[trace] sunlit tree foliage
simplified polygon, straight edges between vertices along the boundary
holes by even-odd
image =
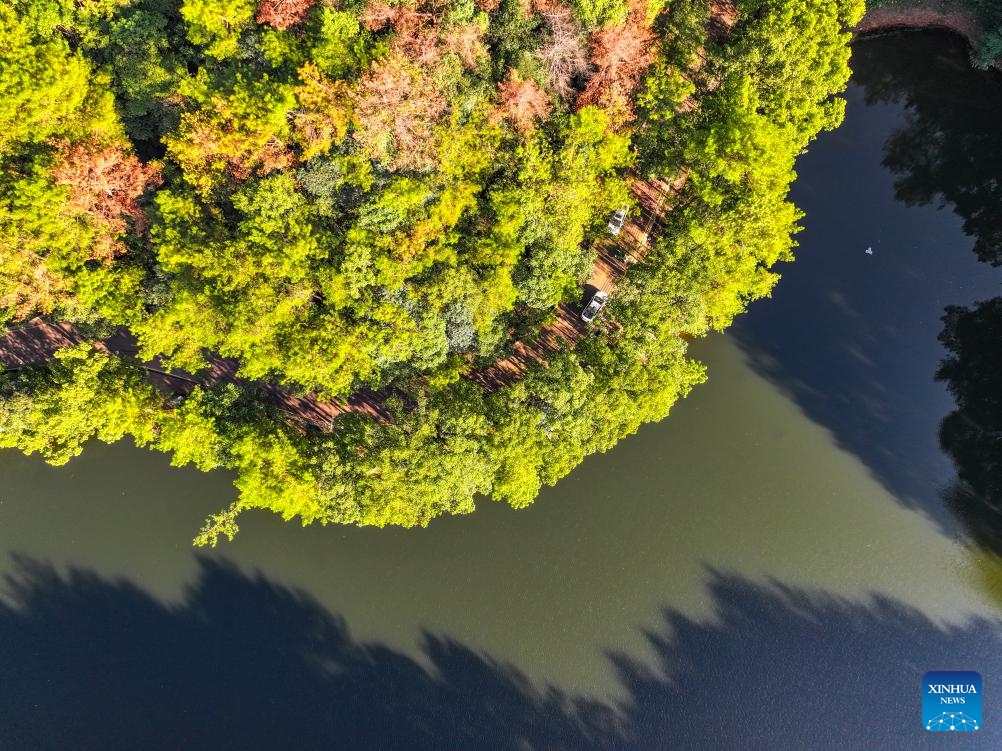
[[[187,464],[234,469],[239,497],[207,523],[200,544],[234,533],[240,511],[255,506],[307,522],[418,526],[441,514],[469,512],[481,494],[522,507],[593,452],[606,450],[645,422],[659,419],[705,375],[685,354],[687,338],[723,326],[775,283],[774,263],[789,258],[799,213],[786,199],[796,157],[819,130],[839,123],[851,28],[863,11],[859,0],[740,0],[732,5],[689,0],[668,3],[613,0],[468,0],[336,3],[310,0],[18,0],[0,13],[0,318],[17,326],[38,315],[104,333],[127,327],[139,344],[135,360],[87,344],[61,353],[53,362],[1,375],[0,443],[64,462],[92,438],[109,441],[128,435]],[[471,376],[509,353],[517,340],[579,298],[611,211],[631,205],[630,182],[639,177],[672,182],[659,241],[621,284],[605,316],[581,343],[533,362],[511,382],[484,387]],[[342,400],[364,388],[376,389],[387,418],[350,413],[319,429],[279,410],[276,392]],[[141,362],[155,361],[203,382],[181,394],[166,394],[144,378]]]

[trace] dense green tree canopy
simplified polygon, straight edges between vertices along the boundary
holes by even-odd
[[[306,522],[422,525],[438,514],[468,512],[479,494],[523,506],[592,452],[606,450],[645,421],[657,420],[703,376],[702,366],[685,357],[685,339],[725,325],[777,281],[771,266],[789,258],[799,213],[786,199],[795,157],[819,131],[839,123],[851,28],[863,11],[859,0],[742,0],[738,3],[527,0],[92,0],[19,0],[0,14],[0,320],[15,327],[34,317],[71,322],[95,338],[128,328],[139,343],[134,360],[87,344],[1,378],[0,443],[65,462],[91,437],[113,441],[126,434],[201,468],[235,468],[239,498],[205,527],[201,543],[234,531],[237,512],[259,506]],[[474,378],[582,294],[612,210],[631,205],[630,182],[650,178],[674,182],[658,242],[620,285],[605,315],[576,348],[555,346],[501,385]],[[386,417],[345,413],[322,431],[277,409],[276,392],[342,400],[364,388],[377,389]],[[191,373],[204,385],[171,397],[145,379],[142,361]]]

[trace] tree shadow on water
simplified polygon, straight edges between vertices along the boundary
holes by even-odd
[[[603,706],[594,713],[587,701],[565,707],[562,694],[537,692],[514,668],[492,661],[445,637],[426,635],[423,648],[433,674],[409,656],[383,646],[353,639],[346,623],[307,595],[243,573],[229,565],[202,559],[198,579],[180,606],[166,606],[129,582],[108,580],[78,569],[63,577],[46,565],[20,558],[16,574],[7,579],[13,605],[0,605],[0,748],[6,749],[461,749],[465,748],[512,749],[530,747],[569,749],[589,747],[588,729],[603,730],[610,711]]]
[[[792,589],[774,582],[767,589],[737,577],[713,574],[711,588],[718,607],[719,623],[707,625],[668,611],[665,632],[648,635],[658,655],[659,667],[653,671],[619,659],[624,684],[629,686],[632,709],[626,717],[634,748],[805,749],[939,749],[939,740],[921,727],[921,678],[928,670],[977,670],[985,675],[985,696],[996,696],[1002,685],[998,677],[1000,636],[997,623],[975,621],[962,628],[938,626],[919,612],[887,598],[875,597],[867,605]],[[972,743],[975,748],[997,748],[1002,730],[988,726]],[[678,740],[678,746],[658,745],[658,738]]]
[[[997,267],[1002,266],[1002,100],[1002,77],[996,71],[972,71],[963,57],[964,45],[958,38],[928,35],[898,39],[889,55],[879,46],[857,45],[863,75],[858,76],[869,101],[903,101],[907,107],[906,123],[885,143],[883,164],[894,174],[896,198],[907,205],[948,205],[963,221],[964,232],[974,240],[973,249],[979,261]],[[953,461],[959,477],[942,493],[946,505],[960,521],[971,539],[998,556],[1002,552],[1002,329],[1002,295],[967,306],[947,305],[939,338],[946,351],[935,378],[945,383],[957,407],[942,420],[939,432],[940,446]],[[933,59],[937,76],[928,76]]]
[[[883,144],[883,164],[894,176],[895,198],[908,206],[925,205],[949,206],[963,221],[964,232],[974,240],[974,251],[980,261],[996,266],[1002,265],[1002,129],[998,128],[1002,112],[1002,75],[993,70],[982,71],[971,68],[966,43],[959,37],[941,32],[913,32],[871,42],[865,39],[854,46],[854,81],[863,87],[868,103],[899,102],[906,106],[905,123]]]
[[[936,352],[934,317],[951,314],[930,301],[971,304],[973,287],[990,289],[1002,256],[1002,74],[971,69],[964,40],[941,32],[911,32],[858,40],[853,47],[853,82],[868,105],[900,104],[900,119],[881,145],[881,170],[871,165],[867,141],[873,128],[883,128],[888,115],[877,108],[866,119],[851,112],[844,128],[811,153],[813,179],[824,181],[823,199],[809,206],[805,249],[772,300],[736,323],[734,334],[753,367],[792,397],[810,419],[830,430],[837,445],[860,459],[898,501],[925,514],[947,534],[971,530],[968,496],[943,487],[953,479],[940,448],[967,474],[974,474],[969,440],[964,468],[957,457],[959,423],[939,431],[943,442],[937,441],[936,428],[949,407],[933,384]],[[971,247],[984,272],[971,271],[966,247],[949,247],[922,235],[900,214],[885,216],[881,180],[891,175],[896,205],[933,206],[953,212],[962,222],[969,244],[948,230],[949,244]],[[993,536],[1002,539],[1002,527],[974,530],[975,540]],[[866,256],[863,242],[849,251],[845,246],[871,236],[875,256]],[[855,180],[867,181],[860,200],[852,192]],[[844,164],[855,165],[852,175],[838,167]],[[953,265],[958,272],[942,274]]]
[[[943,450],[952,457],[958,473],[957,480],[945,495],[948,505],[963,523],[971,538],[988,550],[1002,557],[1002,345],[1002,295],[968,307],[949,306],[943,319],[944,327],[939,337],[949,353],[941,363],[937,378],[945,382],[956,403],[956,409],[945,417],[940,427],[940,440]]]
[[[8,581],[9,603],[0,605],[0,744],[5,751],[64,749],[630,749],[923,748],[929,740],[919,726],[920,677],[928,668],[981,669],[991,696],[1001,696],[998,625],[981,620],[960,628],[941,629],[920,614],[890,601],[854,604],[710,572],[710,589],[718,607],[718,620],[706,625],[667,609],[662,626],[647,636],[658,658],[652,665],[613,655],[626,697],[615,704],[534,685],[517,670],[443,636],[424,635],[424,664],[387,646],[356,641],[345,622],[305,595],[215,561],[200,561],[200,574],[181,604],[164,605],[134,585],[75,569],[64,577],[46,565],[22,558]],[[976,748],[1002,737],[990,724],[974,739]]]

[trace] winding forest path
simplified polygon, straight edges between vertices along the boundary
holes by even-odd
[[[546,325],[532,339],[516,342],[511,353],[486,367],[465,376],[490,392],[522,379],[532,363],[546,360],[559,351],[576,346],[588,333],[588,328],[580,319],[581,310],[595,291],[602,290],[611,295],[634,263],[642,262],[662,229],[662,220],[671,207],[669,200],[685,183],[688,174],[684,172],[671,180],[642,180],[634,174],[631,189],[635,204],[620,233],[616,237],[606,234],[596,242],[597,253],[579,305],[560,303],[555,321]],[[360,390],[343,400],[322,401],[314,394],[296,397],[273,383],[262,382],[258,384],[280,408],[293,418],[329,431],[334,429],[334,421],[345,414],[365,414],[383,423],[392,417],[385,405],[393,390]],[[0,365],[9,370],[50,362],[57,350],[87,340],[70,323],[49,323],[36,319],[0,337]],[[236,359],[215,357],[206,373],[197,376],[177,371],[166,371],[157,360],[141,363],[151,382],[166,393],[186,394],[199,384],[209,385],[222,382],[243,383],[238,376],[239,363]],[[730,33],[737,17],[735,0],[712,0],[707,30],[711,37],[721,39]],[[93,344],[106,351],[138,360],[136,340],[129,332],[123,331]],[[698,107],[695,98],[691,97],[680,105],[682,112]]]
[[[545,326],[532,340],[516,342],[510,355],[466,377],[490,391],[520,380],[532,362],[544,360],[559,351],[574,346],[588,334],[588,328],[580,319],[581,308],[597,289],[612,294],[617,284],[626,274],[630,265],[643,259],[657,235],[667,196],[682,185],[684,178],[674,183],[659,180],[633,181],[632,190],[636,206],[618,236],[607,235],[597,243],[597,255],[580,305],[560,304],[556,320]],[[332,429],[335,419],[346,414],[365,414],[382,421],[391,417],[384,404],[391,391],[360,390],[343,401],[323,401],[314,395],[296,396],[271,383],[260,383],[262,387],[280,408],[294,418],[327,430]],[[87,341],[70,323],[50,323],[35,319],[0,338],[0,363],[8,370],[48,363],[59,349]],[[209,385],[224,382],[239,383],[238,360],[216,356],[206,372],[197,376],[180,371],[168,371],[156,360],[142,363],[151,382],[166,393],[187,394],[198,384]],[[137,342],[130,333],[123,331],[95,343],[102,350],[126,357],[138,358]]]
[[[597,255],[579,305],[574,306],[565,302],[558,305],[558,314],[555,321],[543,327],[539,334],[530,340],[517,342],[511,354],[497,361],[487,368],[470,374],[468,378],[480,384],[489,391],[520,380],[531,363],[543,360],[563,349],[574,346],[588,334],[588,327],[580,318],[581,310],[595,291],[601,290],[611,295],[632,264],[643,260],[659,232],[666,198],[684,182],[683,178],[673,184],[663,180],[635,181],[630,188],[636,204],[618,236],[607,235],[597,243]]]

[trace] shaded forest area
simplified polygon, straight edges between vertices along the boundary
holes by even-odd
[[[421,525],[440,514],[470,512],[480,494],[521,507],[595,451],[605,451],[644,422],[661,419],[705,374],[686,354],[686,339],[725,327],[751,300],[770,294],[776,261],[789,260],[800,212],[786,199],[796,157],[819,131],[841,122],[852,27],[864,11],[857,0],[742,0],[733,4],[623,0],[463,0],[395,3],[321,0],[19,0],[0,9],[0,317],[8,328],[33,320],[72,324],[87,341],[61,349],[52,362],[0,375],[0,444],[65,463],[90,440],[132,440],[171,454],[174,463],[235,469],[238,500],[208,521],[197,542],[234,534],[239,511],[258,506],[304,522]],[[631,204],[628,173],[678,184],[657,242],[621,283],[604,316],[580,342],[527,365],[522,379],[488,391],[466,376],[504,357],[550,322],[562,304],[577,303],[611,211]],[[288,419],[269,396],[276,392],[344,400],[364,389],[384,389],[387,420],[347,413],[326,433]],[[199,376],[221,356],[235,363],[237,378],[168,397],[151,383],[137,361],[90,343],[126,329],[136,338],[139,359]]]

